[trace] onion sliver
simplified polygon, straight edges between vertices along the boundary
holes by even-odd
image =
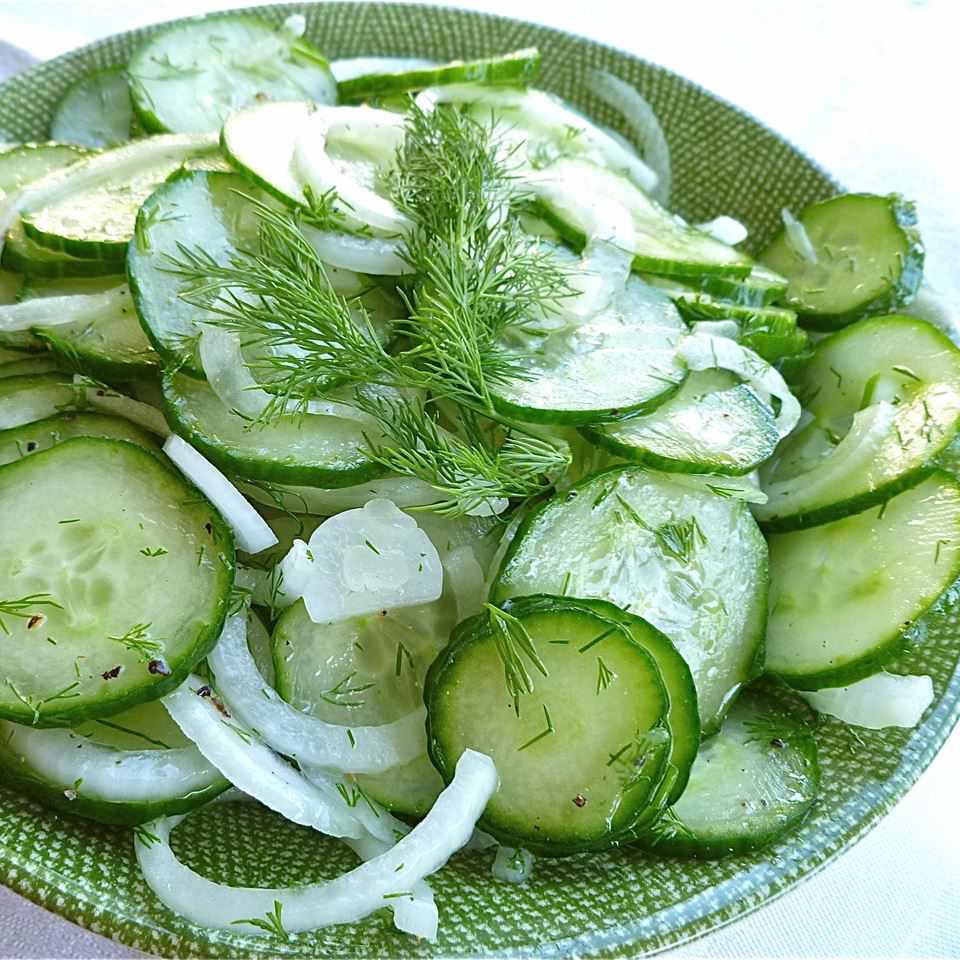
[[[225,886],[203,877],[176,859],[169,842],[172,830],[184,817],[163,818],[148,826],[153,838],[137,836],[134,847],[146,882],[165,905],[192,922],[206,927],[237,929],[256,935],[264,935],[262,928],[236,921],[266,916],[279,903],[284,929],[291,933],[360,920],[376,910],[396,905],[395,901],[403,896],[412,901],[416,884],[437,870],[469,840],[475,825],[497,786],[498,777],[492,759],[469,749],[460,757],[452,783],[442,791],[430,812],[411,832],[388,850],[331,881],[279,889]]]
[[[324,262],[336,268],[380,276],[399,276],[414,273],[413,269],[402,255],[404,245],[399,240],[380,237],[366,237],[334,231],[322,231],[304,224],[301,229],[304,236]]]
[[[130,304],[129,290],[125,284],[120,285],[98,293],[47,297],[34,297],[18,303],[0,306],[0,331],[9,332],[29,330],[33,326],[56,326],[84,321],[93,322],[108,314],[115,314]]]
[[[83,399],[89,405],[106,413],[124,418],[164,438],[169,437],[171,432],[163,414],[156,408],[105,387],[94,385],[86,378],[79,374],[75,374],[73,379],[76,390],[83,390]]]
[[[804,226],[798,219],[794,217],[788,208],[783,208],[781,212],[782,220],[784,224],[787,241],[797,255],[811,263],[817,263],[816,251]]]
[[[359,726],[352,728],[327,723],[293,708],[265,683],[245,642],[245,625],[241,617],[229,617],[217,646],[208,658],[217,680],[218,690],[232,711],[248,725],[256,730],[273,749],[306,765],[346,773],[379,773],[414,759],[425,752],[425,710],[421,708],[391,723],[375,726]]]
[[[733,218],[725,215],[721,215],[708,222],[696,224],[697,229],[708,234],[722,243],[733,246],[744,241],[748,235],[748,230],[744,224]]]
[[[266,806],[294,822],[335,837],[361,837],[364,829],[348,809],[343,809],[265,745],[253,731],[233,717],[210,688],[192,674],[182,685],[163,699],[164,706],[185,735],[194,742],[201,753],[234,785]],[[245,614],[230,619],[245,621]]]
[[[263,519],[229,480],[201,454],[179,436],[171,434],[164,444],[164,451],[186,477],[201,490],[220,512],[235,534],[238,546],[247,553],[255,554],[277,543],[279,539]]]
[[[829,714],[848,724],[873,729],[883,729],[889,727],[911,728],[916,726],[934,698],[933,680],[927,675],[898,675],[880,672],[848,686],[800,693],[817,712]]]

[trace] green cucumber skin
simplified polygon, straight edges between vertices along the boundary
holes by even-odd
[[[651,273],[669,277],[701,277],[711,275],[717,275],[729,278],[741,279],[749,274],[752,265],[748,263],[740,264],[692,264],[636,255],[632,264],[632,271],[640,274]],[[577,253],[581,253],[586,245],[586,236],[561,218],[545,203],[537,197],[524,203],[524,212],[543,221],[570,247]]]
[[[131,827],[147,823],[161,817],[188,813],[210,802],[230,787],[230,782],[222,779],[201,790],[174,799],[145,803],[108,801],[84,796],[81,788],[74,799],[68,799],[63,790],[36,775],[17,756],[0,744],[0,768],[3,772],[5,782],[39,801],[47,808],[107,825]]]
[[[233,455],[194,428],[182,413],[168,373],[162,379],[163,401],[162,412],[175,431],[217,466],[228,474],[245,480],[274,482],[331,489],[363,483],[386,475],[386,469],[371,461],[359,467],[348,470],[331,470],[294,463],[270,462],[258,463],[247,458]]]
[[[232,168],[246,180],[269,196],[279,201],[287,207],[300,208],[305,205],[303,198],[294,197],[282,191],[263,178],[248,166],[235,154],[229,148],[228,141],[225,135],[225,128],[221,130],[220,139],[220,149]]]
[[[64,367],[100,380],[112,383],[123,383],[144,378],[157,379],[159,375],[159,360],[144,359],[142,362],[115,360],[106,355],[78,347],[71,342],[58,336],[55,327],[49,328],[36,327],[31,329],[31,333],[46,346],[58,359]]]
[[[22,219],[24,234],[31,241],[39,247],[56,255],[86,261],[110,263],[114,266],[113,273],[118,273],[118,267],[122,268],[128,243],[127,241],[92,241],[61,237],[44,231],[38,228],[28,219]]]
[[[426,730],[428,756],[447,785],[453,780],[455,761],[448,763],[435,727],[436,706],[441,696],[445,672],[453,666],[459,649],[470,644],[478,636],[477,629],[486,619],[486,614],[479,614],[459,623],[451,633],[450,641],[433,662],[428,670],[424,684],[424,701],[427,708]],[[480,825],[504,845],[523,847],[538,855],[546,857],[561,857],[583,852],[602,850],[632,842],[634,823],[614,834],[591,841],[568,843],[554,840],[546,844],[539,844],[528,837],[510,833],[481,819]],[[522,604],[526,613],[537,611],[552,611],[558,603],[567,603],[569,599],[542,594],[520,598],[513,598],[511,602],[516,605]],[[667,772],[668,752],[664,750],[657,777],[661,785]],[[651,655],[644,651],[656,671],[660,672]],[[646,810],[641,810],[637,818],[641,820]],[[588,605],[580,608],[592,612]]]
[[[923,278],[925,251],[918,229],[915,205],[897,194],[890,196],[890,206],[895,224],[905,239],[906,249],[899,277],[890,287],[873,298],[849,310],[834,313],[804,309],[798,304],[790,302],[783,298],[782,302],[798,311],[802,325],[813,331],[826,332],[838,330],[857,320],[871,315],[893,313],[911,302]],[[809,206],[803,210],[798,219],[802,221],[807,212],[813,207],[839,199],[835,197]],[[871,198],[875,195],[866,193],[840,195],[855,198]],[[785,231],[781,231],[774,243],[779,242]]]
[[[192,650],[176,664],[170,664],[170,676],[154,676],[148,684],[129,690],[125,696],[113,698],[107,702],[92,701],[80,706],[48,706],[36,721],[32,713],[26,710],[0,710],[0,717],[19,723],[41,727],[74,726],[85,720],[110,716],[142,703],[160,698],[180,686],[200,661],[204,659],[216,645],[231,605],[230,597],[235,576],[236,558],[232,532],[216,509],[208,503],[213,538],[218,545],[218,559],[224,571],[224,588],[206,628],[197,633]],[[77,437],[23,459],[1,466],[0,472],[5,475],[27,464],[34,466],[37,458],[45,460],[67,445],[94,445],[102,447],[106,464],[111,448],[121,446],[126,450],[131,451],[153,470],[159,465],[173,475],[173,470],[147,449],[129,441]],[[196,499],[206,502],[205,495],[177,472],[175,478],[196,493]]]
[[[815,737],[807,724],[778,710],[778,719],[783,724],[784,740],[804,755],[814,797],[788,820],[776,829],[749,834],[729,835],[723,838],[710,839],[678,833],[667,835],[658,831],[656,825],[637,836],[637,845],[655,855],[706,860],[716,860],[752,852],[768,846],[786,834],[798,828],[809,815],[815,805],[821,782],[821,771]],[[751,689],[744,691],[743,696],[752,700],[768,700]]]
[[[519,404],[515,404],[496,394],[492,395],[494,407],[503,415],[522,422],[549,425],[580,427],[605,423],[613,423],[649,413],[668,400],[681,388],[682,382],[667,384],[662,391],[639,404],[632,406],[585,411],[581,410],[563,410],[532,408]]]
[[[52,278],[114,276],[123,271],[123,259],[90,259],[59,253],[37,244],[22,231],[18,234],[11,233],[3,247],[1,263],[4,269],[30,276]]]
[[[542,59],[538,50],[532,48],[504,55],[392,74],[368,74],[337,83],[338,98],[341,103],[424,89],[442,84],[467,82],[488,85],[504,85],[527,86],[538,76]]]

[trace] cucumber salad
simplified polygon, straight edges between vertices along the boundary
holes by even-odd
[[[960,574],[960,488],[950,451],[960,423],[960,351],[937,326],[904,312],[922,282],[923,254],[912,205],[898,195],[842,194],[784,214],[782,230],[755,259],[741,249],[748,231],[730,216],[695,225],[670,212],[670,145],[646,99],[614,75],[584,71],[583,94],[618,117],[621,134],[534,85],[541,59],[534,48],[472,61],[361,59],[328,63],[293,16],[279,27],[249,16],[224,15],[184,22],[150,36],[128,64],[84,76],[57,105],[47,142],[5,146],[0,164],[0,781],[58,811],[128,828],[146,882],[168,908],[199,925],[277,938],[390,910],[397,929],[434,940],[440,916],[428,878],[462,848],[481,849],[499,882],[524,882],[537,860],[637,844],[652,857],[714,858],[759,849],[797,827],[818,800],[817,730],[825,715],[862,727],[914,726],[934,698],[930,677],[885,671],[918,621]],[[209,803],[247,800],[350,845],[358,865],[331,881],[276,889],[225,886],[186,866],[170,841],[178,822]]]

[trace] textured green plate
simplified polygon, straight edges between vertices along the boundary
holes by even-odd
[[[813,817],[782,844],[761,854],[710,864],[651,859],[632,849],[537,864],[533,881],[518,888],[490,878],[491,852],[460,855],[434,880],[440,912],[440,940],[433,946],[394,933],[385,911],[362,923],[276,941],[198,928],[173,916],[155,900],[139,875],[129,834],[51,813],[0,786],[0,880],[34,901],[78,923],[144,951],[165,956],[405,957],[634,955],[659,951],[728,923],[782,893],[852,845],[902,797],[936,753],[960,714],[957,608],[946,606],[924,622],[902,667],[933,675],[937,699],[921,726],[912,731],[856,732],[829,720],[818,730],[825,791]],[[674,158],[674,206],[697,222],[724,212],[748,223],[753,242],[762,245],[777,227],[781,206],[797,209],[834,191],[830,178],[785,141],[733,107],[679,77],[642,60],[589,41],[535,25],[451,9],[372,3],[326,3],[315,6],[296,4],[259,8],[260,14],[276,22],[296,11],[307,14],[308,37],[332,57],[372,54],[464,59],[536,44],[544,54],[542,85],[576,102],[603,121],[616,123],[615,115],[582,93],[580,78],[590,66],[608,69],[638,86],[651,101],[665,127]],[[196,869],[230,884],[283,885],[331,876],[356,862],[350,852],[312,832],[284,823],[253,805],[216,806],[193,817],[174,836],[177,852]],[[0,140],[44,138],[52,107],[65,88],[89,70],[123,63],[149,29],[112,37],[32,69],[0,86]]]

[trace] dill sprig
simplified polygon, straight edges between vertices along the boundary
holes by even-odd
[[[491,603],[484,604],[489,616],[491,627],[498,653],[503,664],[506,685],[513,702],[515,713],[520,716],[520,695],[532,693],[534,689],[533,680],[524,660],[524,654],[544,677],[548,676],[548,671],[537,651],[535,645],[526,628],[518,618]]]
[[[264,918],[248,918],[231,921],[233,925],[246,924],[262,930],[284,941],[289,940],[289,934],[284,927],[282,920],[282,912],[283,906],[280,901],[275,900],[273,910],[267,912]]]
[[[35,609],[40,606],[45,606],[62,609],[61,605],[55,601],[51,595],[46,593],[38,593],[25,596],[15,600],[0,600],[0,631],[9,635],[9,629],[3,619],[3,615],[29,620],[36,616]]]
[[[121,636],[111,636],[107,638],[119,643],[128,650],[137,654],[146,661],[164,649],[162,643],[149,637],[149,632],[152,625],[148,623],[137,623]]]

